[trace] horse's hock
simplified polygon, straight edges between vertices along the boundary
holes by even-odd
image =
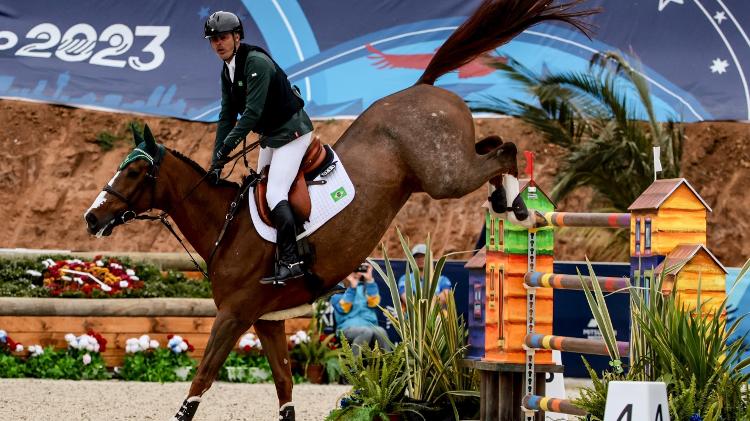
[[[184,336],[196,349],[189,356],[199,360],[204,353],[216,312],[216,308],[212,299],[153,298],[139,299],[24,298],[1,297],[0,302],[0,328],[13,333],[13,338],[25,345],[36,344],[58,348],[66,348],[65,334],[72,333],[77,335],[93,330],[101,334],[107,341],[107,350],[101,354],[107,366],[114,367],[122,364],[127,339],[140,336],[145,334],[165,345],[169,334]],[[309,318],[286,319],[285,328],[287,335],[306,329],[309,323]]]

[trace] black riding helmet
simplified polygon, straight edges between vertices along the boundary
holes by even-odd
[[[228,32],[238,32],[240,36],[240,40],[244,38],[244,31],[241,22],[237,16],[231,12],[217,11],[210,15],[204,25],[204,34],[205,38],[209,38],[213,36]]]

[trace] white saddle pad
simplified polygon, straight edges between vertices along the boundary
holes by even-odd
[[[355,195],[355,189],[342,163],[334,151],[335,169],[325,176],[317,176],[315,181],[324,180],[325,184],[319,185],[315,184],[308,186],[311,202],[311,211],[310,220],[304,224],[304,232],[298,235],[298,239],[304,238],[314,232],[351,203]],[[249,194],[249,204],[252,221],[255,228],[261,237],[270,242],[276,242],[276,229],[264,223],[261,219],[256,206],[254,194]]]

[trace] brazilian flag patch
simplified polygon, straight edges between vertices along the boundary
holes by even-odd
[[[348,195],[344,187],[341,187],[331,193],[330,195],[334,202],[337,202]]]

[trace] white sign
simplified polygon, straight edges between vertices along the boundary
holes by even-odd
[[[666,387],[664,382],[637,382],[613,381],[609,383],[605,410],[604,421],[670,421]]]

